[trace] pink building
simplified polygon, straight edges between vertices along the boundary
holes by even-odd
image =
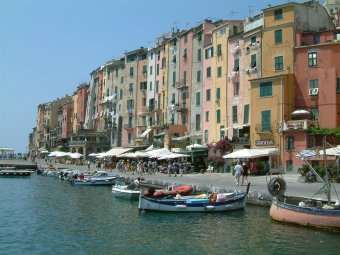
[[[183,32],[180,36],[180,42],[179,65],[179,82],[178,86],[179,94],[179,104],[181,109],[183,109],[179,113],[179,119],[178,123],[183,125],[187,125],[187,129],[190,133],[191,128],[190,125],[190,112],[189,108],[191,103],[190,100],[191,89],[192,71],[192,42],[193,34],[194,32],[192,28]]]
[[[88,95],[89,84],[83,83],[77,87],[77,92],[76,90],[77,96],[77,109],[76,116],[77,126],[77,130],[85,128],[84,127],[86,110]]]
[[[324,135],[315,135],[307,131],[313,126],[323,128],[335,128],[340,126],[340,46],[337,40],[340,35],[340,29],[314,33],[297,34],[297,45],[295,48],[295,74],[296,78],[295,95],[295,110],[307,110],[306,114],[286,116],[286,120],[283,126],[283,163],[297,165],[301,165],[302,161],[295,159],[295,152],[303,149],[321,146]],[[340,141],[332,140],[328,140],[333,144],[338,144]]]

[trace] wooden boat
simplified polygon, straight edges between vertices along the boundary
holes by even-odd
[[[136,184],[132,183],[128,185],[125,182],[121,181],[117,181],[115,185],[113,186],[112,187],[112,192],[115,196],[127,198],[132,200],[140,198],[139,197],[140,193],[140,189]]]
[[[337,229],[340,230],[340,210],[339,205],[336,205],[334,201],[331,205],[327,205],[327,201],[297,197],[283,196],[285,197],[273,198],[270,210],[270,216],[275,220],[281,222],[290,223],[321,228]]]
[[[174,198],[162,198],[148,197],[144,195],[140,195],[139,202],[139,210],[163,211],[170,212],[218,212],[234,210],[245,209],[247,196],[249,189],[249,183],[246,192],[241,194],[233,193],[213,193],[208,197],[195,196],[191,196],[183,197],[178,199]]]
[[[193,191],[193,187],[190,185],[172,185],[174,186],[169,186],[164,189],[160,190],[156,190],[153,188],[149,188],[148,191],[144,192],[144,195],[148,197],[155,197],[160,198],[168,196],[176,196],[177,192],[181,195],[183,196],[188,195]]]
[[[299,156],[317,177],[318,180],[324,184],[315,194],[310,197],[299,197],[287,196],[284,194],[286,189],[286,183],[282,175],[270,179],[269,183],[267,182],[269,191],[274,197],[271,204],[270,213],[271,218],[277,221],[281,222],[328,229],[340,230],[340,212],[339,197],[334,201],[331,200],[331,189],[334,185],[331,180],[323,180],[314,169],[307,160],[309,156],[300,154]],[[322,194],[326,194],[327,199],[313,198],[317,195],[321,196]],[[326,176],[328,175],[326,167]]]

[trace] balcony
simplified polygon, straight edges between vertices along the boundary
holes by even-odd
[[[148,107],[144,106],[143,105],[138,113],[138,115],[148,115],[150,112]]]
[[[133,129],[135,127],[134,123],[129,123],[127,124],[123,124],[123,128],[126,129]]]
[[[188,105],[184,102],[182,103],[177,103],[176,106],[177,112],[187,112],[187,110],[188,110],[186,105]]]
[[[134,113],[134,109],[132,108],[128,108],[128,111],[127,111],[129,115],[135,114]]]
[[[280,126],[278,122],[273,122],[271,123],[267,123],[264,125],[260,124],[256,124],[255,126],[255,130],[257,134],[262,134],[277,133],[280,131]]]
[[[317,127],[318,125],[317,121],[304,119],[305,120],[290,120],[283,123],[282,131],[295,131],[308,130],[309,127]]]
[[[179,90],[183,90],[188,88],[188,86],[186,80],[183,80],[175,83],[177,89]]]

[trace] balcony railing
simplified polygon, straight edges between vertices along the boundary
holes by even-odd
[[[134,123],[129,123],[127,124],[123,124],[124,129],[131,129],[135,127]]]
[[[176,84],[176,88],[179,90],[183,90],[188,88],[188,84],[187,84],[186,80],[181,80],[181,81],[174,83]]]
[[[186,112],[187,110],[187,106],[185,105],[188,105],[184,102],[180,103],[178,103],[176,104],[177,112]]]

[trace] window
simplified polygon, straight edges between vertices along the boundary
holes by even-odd
[[[187,56],[187,48],[185,48],[183,52],[183,58],[186,58]]]
[[[201,58],[202,51],[201,53],[201,49],[198,49],[197,54],[197,61],[199,61],[200,63],[202,56]]]
[[[256,36],[252,36],[251,39],[251,45],[255,45],[256,43]]]
[[[140,85],[140,90],[145,90],[146,92],[147,88],[147,82],[141,82]]]
[[[130,74],[129,72],[130,76],[132,76],[134,75],[134,68],[132,67],[130,67]]]
[[[274,13],[274,19],[277,20],[281,20],[282,18],[282,9],[277,9],[279,10],[275,10]]]
[[[216,112],[216,123],[220,123],[221,121],[221,112],[219,108]]]
[[[254,55],[251,55],[251,60],[250,67],[252,68],[256,67],[256,54],[252,54]]]
[[[209,138],[208,134],[208,130],[204,130],[204,141],[207,145],[208,141],[208,136]]]
[[[270,110],[266,110],[261,112],[261,129],[263,132],[270,131],[271,129],[271,124],[270,126],[271,118],[271,112]]]
[[[212,90],[208,89],[206,91],[206,101],[210,101],[211,99],[211,91]]]
[[[225,132],[224,125],[221,125],[220,130],[220,139],[224,139],[225,137]]]
[[[340,94],[340,77],[338,77],[337,80],[337,84],[336,93],[339,94]]]
[[[156,75],[159,75],[159,64],[157,64],[156,67]]]
[[[157,79],[156,84],[156,93],[158,93],[159,89],[159,81]]]
[[[120,93],[119,98],[121,101],[123,98],[123,89],[120,89]]]
[[[142,69],[142,73],[146,75],[147,73],[147,67],[145,64]]]
[[[115,72],[115,77],[118,77],[118,69],[116,69]]]
[[[220,88],[216,88],[216,100],[220,100]]]
[[[200,82],[201,80],[201,72],[199,69],[197,72],[197,82]]]
[[[271,81],[269,82],[260,83],[260,97],[263,97],[272,96],[272,83]]]
[[[234,82],[233,87],[234,85],[234,96],[238,96],[239,94],[239,82]]]
[[[196,106],[200,106],[200,92],[197,92],[196,95]]]
[[[176,71],[173,71],[173,75],[172,79],[173,77],[172,85],[174,86],[176,82]]]
[[[183,73],[183,85],[186,85],[187,73],[185,70]]]
[[[275,33],[275,44],[279,44],[282,43],[282,30],[276,30]]]
[[[249,104],[245,104],[247,105],[244,105],[244,119],[243,123],[246,124],[250,123],[249,122]]]
[[[238,30],[237,26],[233,26],[233,35],[237,34]]]
[[[213,57],[214,53],[213,55],[213,47],[211,47],[205,50],[205,59],[209,59],[209,58]]]
[[[182,115],[182,119],[181,117],[182,121],[182,125],[185,125],[186,123],[186,115]]]
[[[130,95],[133,95],[133,83],[130,83],[129,86],[129,90],[128,88]]]
[[[150,73],[149,71],[150,75],[152,75],[152,72],[153,68],[154,67],[150,66]]]
[[[319,88],[318,87],[318,80],[316,79],[312,80],[309,80],[309,89]]]
[[[234,66],[233,71],[236,71],[234,72],[239,71],[239,59],[234,59]]]
[[[315,52],[311,52],[313,53],[308,53],[308,66],[311,67],[316,67],[317,65],[317,53]]]
[[[294,143],[295,137],[293,136],[287,136],[286,139],[285,149],[288,150],[293,150],[295,148]]]
[[[175,96],[176,98],[175,93],[172,93],[172,98],[171,103],[174,104],[175,104]]]
[[[313,38],[313,44],[320,44],[320,35],[314,35]]]
[[[184,43],[187,43],[187,34],[185,34],[184,37]]]
[[[233,106],[232,107],[232,117],[233,123],[237,123],[238,121],[238,115],[237,111],[238,113],[237,106],[237,105]]]
[[[208,122],[209,122],[209,111],[206,111],[205,114],[205,121]]]
[[[222,54],[222,48],[221,44],[218,44],[217,47],[217,56],[221,56]]]
[[[129,134],[128,132],[128,144],[132,143],[131,142],[131,137],[132,137],[130,132]]]
[[[153,85],[152,81],[148,84],[150,85],[149,88],[150,86],[150,91],[154,90],[153,89]]]
[[[217,68],[217,76],[218,78],[222,77],[222,67],[221,66]]]
[[[311,108],[311,119],[314,120],[318,120],[319,111],[318,108],[314,107],[315,108]]]
[[[121,80],[121,84],[124,83],[124,77],[122,75]]]
[[[211,67],[207,67],[206,72],[207,79],[208,78],[212,77],[211,76]]]
[[[275,70],[283,70],[283,56],[278,56],[274,58],[275,66]]]
[[[197,131],[199,131],[201,128],[200,122],[201,122],[200,114],[196,114],[196,118],[195,116],[196,121],[195,124],[196,122],[195,129]]]

